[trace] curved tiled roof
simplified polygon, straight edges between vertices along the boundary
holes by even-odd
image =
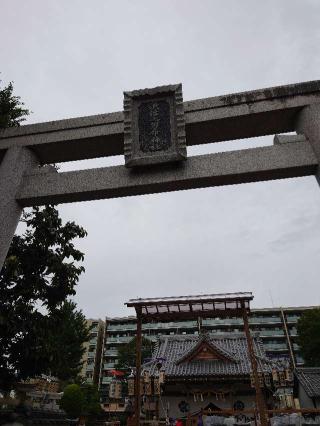
[[[305,391],[310,398],[315,398],[320,397],[320,367],[306,367],[302,368],[296,368],[295,374]]]
[[[190,377],[227,376],[238,376],[249,375],[251,371],[251,366],[245,334],[240,333],[231,335],[207,335],[205,338],[214,350],[219,350],[221,354],[224,354],[223,359],[205,360],[201,359],[188,361],[188,354],[192,354],[203,340],[204,336],[190,336],[186,335],[164,336],[160,338],[153,355],[153,359],[157,359],[162,358],[164,361],[161,369],[164,370],[167,378]],[[272,363],[266,356],[262,343],[258,338],[253,337],[254,348],[257,358],[258,370],[264,372],[271,372]],[[150,364],[150,374],[155,375],[159,374],[155,362]]]

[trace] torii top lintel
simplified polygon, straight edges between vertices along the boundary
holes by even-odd
[[[306,106],[320,102],[320,80],[232,94],[183,102],[186,146],[215,142],[259,136],[295,130],[295,116]],[[30,147],[43,164],[101,157],[105,156],[120,155],[124,153],[124,120],[123,111],[105,114],[27,125],[16,128],[10,128],[0,132],[0,161],[8,147],[15,145]]]

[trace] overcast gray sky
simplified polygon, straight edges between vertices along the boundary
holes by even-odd
[[[0,0],[1,79],[6,83],[13,80],[16,92],[33,112],[27,123],[53,120],[122,110],[123,91],[179,82],[183,83],[184,100],[188,100],[309,80],[320,79],[320,0],[314,0],[193,0],[67,0]],[[122,304],[129,298],[253,290],[255,307],[320,304],[319,275],[320,267],[320,191],[314,177],[242,185],[65,205],[59,206],[63,219],[76,221],[87,229],[88,237],[77,245],[86,253],[85,271],[78,285],[76,300],[87,316],[98,317],[131,314]],[[273,143],[271,137],[191,148],[189,154],[212,152]],[[123,158],[64,164],[62,170],[122,163]]]

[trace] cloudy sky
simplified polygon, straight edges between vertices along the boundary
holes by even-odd
[[[188,100],[284,84],[320,79],[320,0],[314,0],[192,0],[51,0],[0,0],[1,27],[0,76],[4,83],[14,80],[15,91],[33,112],[28,123],[122,110],[123,91],[179,82],[183,83],[184,100]],[[76,299],[86,315],[92,317],[123,315],[131,313],[123,304],[128,298],[240,291],[254,291],[254,307],[307,305],[320,304],[319,276],[320,268],[320,191],[314,177],[304,178],[92,202],[63,205],[58,207],[65,220],[74,220],[88,230],[88,237],[77,244],[86,254],[86,272],[80,279]],[[189,148],[188,155],[271,144],[271,137]],[[64,164],[61,171],[123,163],[122,157],[103,160]]]

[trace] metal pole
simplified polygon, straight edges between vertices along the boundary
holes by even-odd
[[[140,426],[141,396],[140,388],[141,376],[141,356],[142,334],[142,327],[141,312],[141,308],[136,308],[137,316],[137,320],[136,343],[136,364],[135,387],[135,422],[136,426]]]
[[[29,149],[21,147],[13,146],[7,150],[3,159],[0,165],[0,271],[4,262],[22,212],[22,209],[16,200],[16,195],[23,180],[23,177],[25,173],[33,168],[35,168],[38,163],[36,157]]]
[[[256,395],[256,402],[259,414],[260,414],[260,420],[261,426],[267,426],[268,422],[265,404],[264,398],[261,390],[259,378],[258,374],[257,363],[254,351],[252,338],[250,332],[247,311],[243,303],[242,306],[242,312],[244,324],[244,329],[246,336],[251,365],[254,380],[254,384]]]

